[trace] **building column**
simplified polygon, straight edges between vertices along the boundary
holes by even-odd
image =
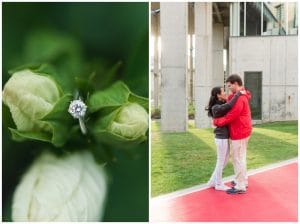
[[[208,118],[207,113],[208,112],[204,110],[208,103],[212,86],[212,81],[213,77],[212,70],[212,3],[204,3],[196,2],[195,5],[195,75],[194,80],[195,102],[195,124],[197,128],[205,128],[211,126],[211,119]]]
[[[239,36],[240,32],[240,2],[232,2],[234,3],[230,3],[230,35],[233,36]],[[246,5],[246,2],[245,3]],[[245,33],[244,34],[245,36]]]
[[[224,80],[225,78],[224,82],[226,80],[229,75],[229,27],[224,27],[224,49],[226,49],[226,67],[225,71],[226,69]]]
[[[188,91],[189,89],[188,98],[188,103],[193,103],[193,48],[194,48],[193,44],[193,40],[192,35],[189,35],[189,40],[190,44],[189,49],[189,71],[188,76],[189,74],[188,83]]]
[[[158,40],[159,36],[158,27],[159,16],[157,13],[153,19],[153,24],[152,29],[153,29],[152,33],[154,34],[154,63],[153,67],[154,83],[154,87],[153,91],[154,97],[154,109],[157,110],[159,109],[159,95],[160,91],[159,86],[159,63],[158,44]]]
[[[162,76],[161,85],[161,131],[173,131],[178,132],[187,130],[187,54],[187,42],[188,20],[188,12],[187,3],[180,2],[172,3],[162,2],[160,5],[160,24],[162,53],[161,54],[161,72]]]
[[[223,59],[224,39],[224,25],[221,23],[214,23],[213,26],[213,30],[212,49],[213,53],[212,68],[212,78],[213,76],[212,83],[212,87],[217,86],[223,86],[224,84],[224,68]]]

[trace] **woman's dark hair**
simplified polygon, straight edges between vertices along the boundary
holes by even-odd
[[[208,106],[204,109],[208,111],[208,115],[209,117],[213,117],[212,111],[212,107],[215,105],[218,100],[217,94],[221,94],[221,88],[224,88],[219,86],[218,87],[214,87],[211,91],[211,95],[209,101],[209,102]]]

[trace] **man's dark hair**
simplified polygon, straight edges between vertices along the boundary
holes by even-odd
[[[234,74],[230,75],[226,80],[226,83],[229,82],[232,84],[235,82],[237,82],[239,86],[242,86],[243,84],[242,80],[240,76],[236,74]]]

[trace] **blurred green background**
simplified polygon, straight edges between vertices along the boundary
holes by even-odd
[[[148,3],[7,3],[2,3],[2,59],[2,86],[9,78],[8,70],[29,63],[41,63],[46,62],[54,65],[60,75],[59,79],[63,80],[65,91],[71,91],[74,87],[73,81],[75,76],[86,80],[92,71],[96,74],[96,83],[100,89],[110,84],[116,80],[123,80],[133,92],[144,97],[148,97]],[[109,174],[109,192],[103,221],[148,221],[148,141],[131,150],[131,154],[126,154],[120,150],[115,150],[116,161],[108,163],[107,167]],[[50,147],[47,143],[29,141],[20,143],[12,141],[7,128],[13,126],[9,111],[6,106],[3,106],[2,116],[3,120],[2,134],[3,144],[2,156],[3,162],[2,185],[2,207],[3,221],[11,221],[11,201],[14,190],[24,172],[43,147]]]

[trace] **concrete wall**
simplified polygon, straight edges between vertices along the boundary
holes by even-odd
[[[265,122],[273,121],[298,120],[298,96],[297,92],[298,88],[298,45],[297,36],[273,36],[271,37],[230,37],[229,50],[229,74],[238,73],[244,80],[244,72],[251,71],[262,71],[262,121]]]

